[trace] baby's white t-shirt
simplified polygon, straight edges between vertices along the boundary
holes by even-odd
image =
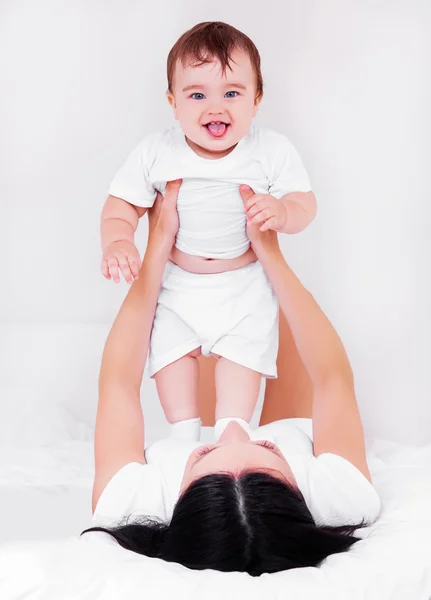
[[[183,179],[177,200],[177,208],[179,216],[179,229],[175,245],[180,250],[188,254],[211,258],[232,258],[242,255],[250,246],[246,233],[246,220],[243,202],[238,189],[241,184],[248,184],[255,193],[270,194],[278,199],[291,192],[307,192],[311,190],[310,180],[298,152],[286,136],[272,130],[251,125],[247,133],[229,154],[219,159],[206,159],[197,154],[189,147],[179,123],[163,131],[149,134],[130,154],[109,185],[109,193],[139,207],[152,207],[158,191],[165,193],[167,181]]]
[[[365,476],[351,463],[338,455],[327,453],[314,457],[313,452],[311,419],[295,419],[280,420],[252,430],[251,439],[268,439],[277,445],[290,465],[300,490],[316,524],[341,525],[358,524],[364,519],[369,524],[374,523],[380,511],[380,499],[375,489]],[[145,450],[146,464],[134,462],[127,464],[118,471],[108,483],[100,497],[93,516],[92,525],[113,526],[126,516],[144,515],[157,517],[163,520],[170,520],[178,497],[186,463],[191,451],[203,445],[203,441],[188,441],[171,438],[165,438],[149,445]]]

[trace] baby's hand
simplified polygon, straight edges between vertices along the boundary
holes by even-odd
[[[268,194],[255,194],[244,203],[247,216],[247,223],[254,224],[265,223],[258,228],[261,232],[271,229],[275,231],[280,231],[286,223],[287,214],[284,204],[273,196]]]
[[[125,279],[129,284],[133,283],[134,279],[138,279],[141,262],[139,252],[134,244],[128,240],[120,240],[110,244],[104,248],[101,269],[102,273],[108,280],[112,278],[115,283],[120,283],[119,269],[121,271]]]
[[[251,243],[252,248],[255,252],[259,260],[262,261],[267,256],[271,256],[273,257],[280,252],[277,233],[271,228],[264,232],[262,230],[257,224],[247,221],[246,228],[247,235]],[[245,209],[248,202],[256,196],[252,188],[247,185],[240,185],[240,194],[244,204]]]

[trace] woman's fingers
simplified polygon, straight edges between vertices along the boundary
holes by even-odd
[[[246,184],[242,184],[239,189],[241,197],[244,203],[244,204],[251,198],[252,198],[255,194],[252,188]]]
[[[171,203],[175,205],[180,187],[181,187],[182,179],[174,180],[166,182],[166,188],[164,197],[158,190],[155,201],[152,208],[148,212],[154,220],[159,214],[161,209],[162,201],[165,205]]]
[[[164,241],[176,236],[179,226],[179,219],[176,205],[179,190],[182,183],[182,179],[172,180],[167,182],[164,196],[158,193],[155,203],[148,213],[149,223],[149,234],[152,240],[157,233]]]
[[[176,204],[178,193],[182,182],[182,178],[177,180],[173,180],[166,183],[166,188],[164,197],[158,190],[156,197],[153,207],[149,209],[148,214],[149,221],[156,222],[161,210],[162,204],[167,205],[174,205],[176,208]]]
[[[168,181],[166,185],[166,188],[164,200],[168,200],[170,202],[176,202],[179,190],[181,186],[182,180],[183,179],[178,179],[176,180]]]
[[[150,208],[148,212],[152,212],[154,214],[160,212],[161,205],[163,198],[163,196],[161,192],[159,191],[157,191],[155,202],[154,201],[153,207]]]

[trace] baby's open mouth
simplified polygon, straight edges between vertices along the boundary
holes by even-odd
[[[219,138],[223,137],[226,133],[230,125],[230,124],[219,121],[215,121],[213,122],[207,123],[205,126],[207,130],[212,137]]]

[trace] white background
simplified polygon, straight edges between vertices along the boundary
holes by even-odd
[[[174,122],[166,97],[166,56],[179,35],[200,21],[223,20],[250,35],[261,53],[265,92],[256,124],[283,132],[293,141],[308,170],[318,202],[318,216],[300,235],[280,237],[286,259],[319,303],[343,339],[355,372],[358,401],[367,435],[424,445],[431,441],[430,319],[430,207],[431,6],[428,1],[300,0],[267,1],[254,9],[248,1],[193,2],[118,0],[3,0],[0,4],[0,153],[1,251],[0,306],[0,440],[5,441],[45,441],[55,431],[60,441],[63,436],[91,439],[97,401],[97,377],[103,343],[128,287],[105,281],[100,273],[99,219],[109,182],[128,154],[147,133],[166,128]],[[142,390],[147,430],[152,438],[164,430],[164,422],[153,381],[146,379]],[[136,236],[141,252],[145,249],[147,227],[143,221]]]

